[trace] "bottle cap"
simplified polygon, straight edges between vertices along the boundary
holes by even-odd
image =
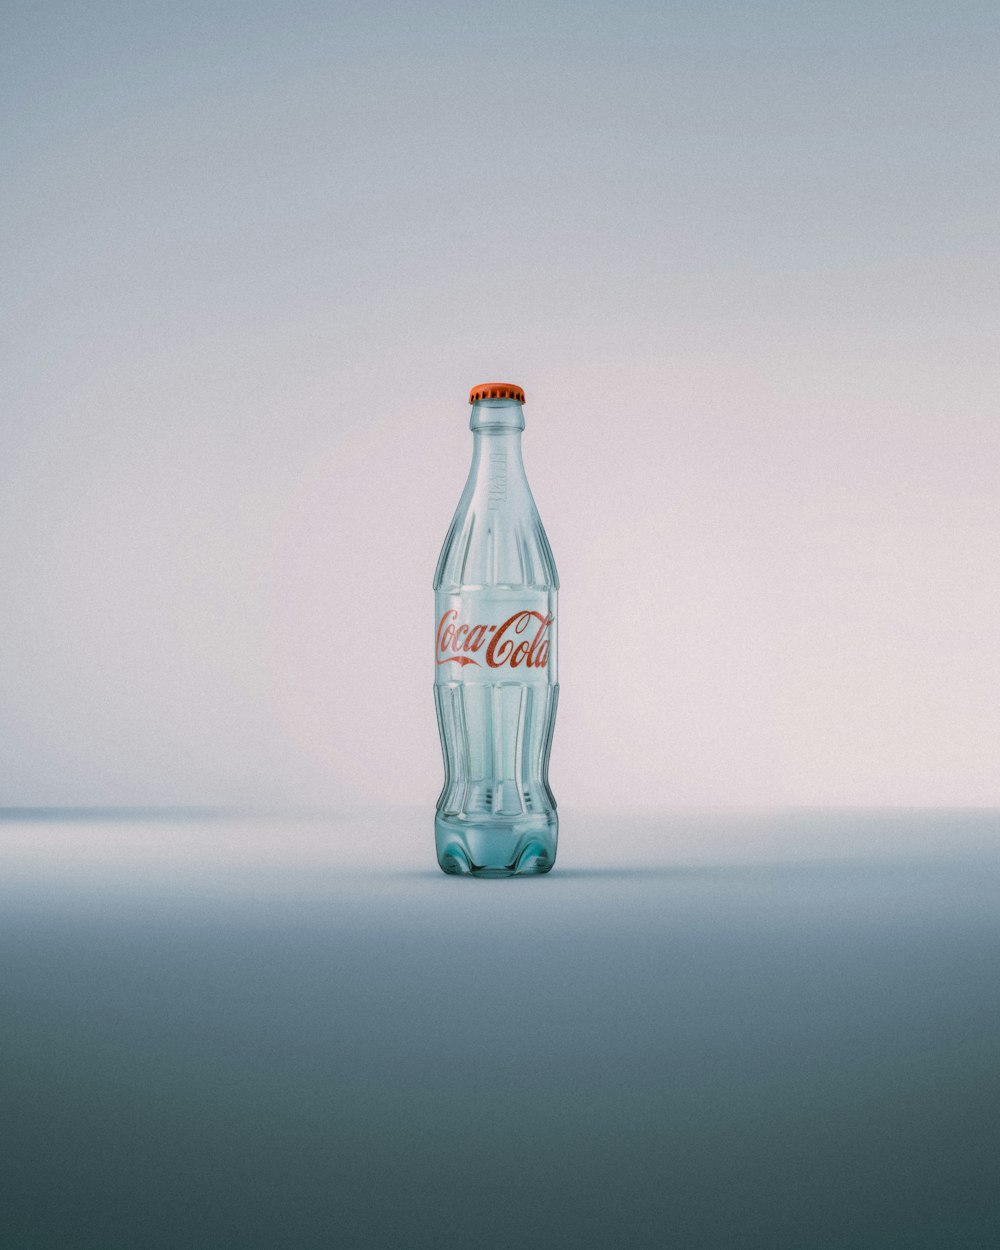
[[[522,388],[513,384],[498,382],[491,382],[474,386],[470,392],[469,403],[471,404],[479,400],[490,399],[513,399],[523,404],[526,399]]]

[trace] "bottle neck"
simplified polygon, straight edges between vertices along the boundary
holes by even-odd
[[[521,431],[526,427],[521,403],[512,399],[477,400],[472,406],[470,421],[470,428],[474,433],[485,432]]]
[[[475,435],[470,480],[474,492],[491,511],[500,508],[507,502],[510,494],[518,496],[527,488],[521,452],[521,433],[524,428],[524,418],[521,404],[513,400],[487,400],[474,403],[469,426]]]

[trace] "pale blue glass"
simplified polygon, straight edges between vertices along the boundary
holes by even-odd
[[[558,822],[555,799],[548,782],[548,764],[558,696],[556,632],[558,578],[552,554],[526,479],[521,455],[522,405],[515,399],[486,399],[474,403],[470,424],[475,439],[470,473],[442,550],[435,576],[435,700],[446,775],[437,806],[435,828],[438,862],[445,873],[498,877],[541,874],[550,870],[556,857]]]

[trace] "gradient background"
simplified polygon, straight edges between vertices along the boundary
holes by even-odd
[[[1000,375],[1000,10],[995,3],[531,4],[109,3],[0,4],[0,313],[0,1246],[26,1250],[873,1250],[985,1250],[1000,1227],[1000,987],[1000,512],[997,398]],[[443,876],[432,860],[432,807],[442,776],[432,702],[432,570],[470,461],[467,387],[494,377],[525,385],[527,469],[561,570],[561,701],[551,771],[563,818],[558,869],[536,881],[472,882]]]
[[[1000,802],[1000,589],[997,414],[1000,233],[1000,17],[995,3],[531,4],[106,3],[2,6],[2,209],[0,801],[6,804],[358,805],[433,801],[441,772],[431,702],[431,572],[468,465],[466,388],[486,378],[510,378],[527,388],[526,466],[562,573],[562,700],[551,771],[557,796],[578,806],[742,803],[987,805]]]

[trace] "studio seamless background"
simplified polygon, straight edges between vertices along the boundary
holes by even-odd
[[[998,375],[998,11],[993,3],[336,5],[195,3],[5,4],[2,14],[0,479],[0,804],[431,804],[441,775],[432,704],[432,569],[469,465],[467,387],[496,376],[527,388],[525,463],[561,571],[561,703],[551,775],[563,807],[698,804],[1000,804],[1000,619]]]

